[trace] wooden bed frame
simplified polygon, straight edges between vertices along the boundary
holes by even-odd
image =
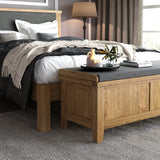
[[[60,83],[52,84],[38,84],[34,83],[33,85],[32,94],[32,99],[37,102],[37,130],[41,132],[45,132],[51,130],[51,114],[50,109],[51,111],[51,105],[49,104],[53,101],[59,101],[60,99]]]
[[[60,100],[60,85],[59,83],[55,84],[51,84],[43,85],[34,83],[33,85],[32,94],[32,99],[36,101],[37,103],[37,130],[41,132],[49,131],[51,129],[50,108],[50,102],[52,101],[56,101]],[[58,32],[59,38],[61,35],[61,17],[62,11],[54,10],[47,10],[23,9],[5,8],[0,8],[0,11],[4,11],[19,12],[34,12],[47,13],[51,13],[56,14],[56,19],[58,23]]]
[[[45,132],[51,130],[51,102],[54,101],[59,101],[60,99],[60,83],[52,84],[39,84],[35,83],[33,84],[32,93],[32,99],[37,102],[37,130],[41,132]],[[58,35],[60,38],[61,34],[61,17],[62,11],[50,10],[29,10],[27,11],[40,12],[55,13],[56,15],[56,19],[58,23]]]
[[[41,132],[45,132],[51,130],[51,102],[54,101],[59,101],[60,99],[60,83],[52,84],[39,84],[35,83],[33,84],[32,93],[32,99],[37,102],[37,130]],[[28,10],[33,12],[37,11],[40,12],[55,13],[56,15],[56,19],[58,23],[58,35],[60,38],[61,34],[61,17],[62,11],[50,10]]]

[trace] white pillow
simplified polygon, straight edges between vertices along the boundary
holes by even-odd
[[[15,22],[16,26],[18,31],[24,34],[29,35],[27,36],[31,39],[38,39],[37,33],[46,33],[57,34],[58,37],[58,29],[57,20],[56,20],[52,22],[47,22],[38,24],[34,24],[24,21],[16,19]]]
[[[22,33],[14,31],[4,30],[0,30],[0,43],[13,40],[26,39],[28,39],[28,36]]]

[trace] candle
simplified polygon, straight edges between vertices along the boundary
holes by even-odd
[[[94,66],[97,67],[102,67],[102,62],[99,60],[94,60]]]

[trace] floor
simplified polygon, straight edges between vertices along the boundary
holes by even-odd
[[[0,117],[0,160],[160,160],[160,117],[150,119],[126,125],[117,127],[111,129],[105,130],[104,136],[104,140],[101,144],[96,144],[92,142],[92,134],[90,129],[81,126],[70,122],[67,130],[61,129],[60,124],[60,112],[52,109],[52,130],[49,132],[41,133],[36,131],[36,107],[29,108],[27,112],[24,112],[18,108],[18,106],[11,102],[8,102],[4,97],[0,97],[0,106],[1,110]]]

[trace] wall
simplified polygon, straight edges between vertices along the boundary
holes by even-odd
[[[91,0],[0,0],[0,7],[3,8],[22,8],[41,9],[54,9],[54,10],[58,8],[60,10],[62,10],[62,36],[77,36],[75,37],[83,38],[83,20],[79,18],[79,19],[71,17],[72,11],[73,2],[77,2],[81,1],[82,2],[89,1]],[[92,18],[92,25],[91,39],[95,39],[96,33],[96,18]],[[88,37],[88,29],[89,27],[88,22],[88,18],[87,20],[86,27],[87,25],[86,33],[86,37]],[[97,0],[93,0],[91,1],[96,1]]]
[[[3,7],[6,8],[22,8],[37,9],[55,9],[55,0],[0,0],[0,7],[3,8]]]
[[[83,38],[83,21],[82,19],[78,19],[71,17],[72,13],[72,9],[73,3],[74,2],[84,1],[85,2],[89,0],[64,0],[66,1],[62,0],[59,0],[58,9],[61,10],[62,10],[62,36],[75,36],[81,38]]]
[[[86,2],[89,0],[59,0],[58,7],[59,10],[62,10],[62,36],[75,36],[81,38],[83,38],[83,19],[81,18],[75,18],[71,17],[72,14],[72,10],[73,2]],[[96,25],[96,19],[94,18],[92,18],[92,26],[91,39],[95,39],[96,33],[96,29],[95,31]],[[86,37],[88,37],[89,39],[88,34],[88,30],[89,26],[88,25],[88,18],[87,20],[86,27],[87,25],[86,33]]]

